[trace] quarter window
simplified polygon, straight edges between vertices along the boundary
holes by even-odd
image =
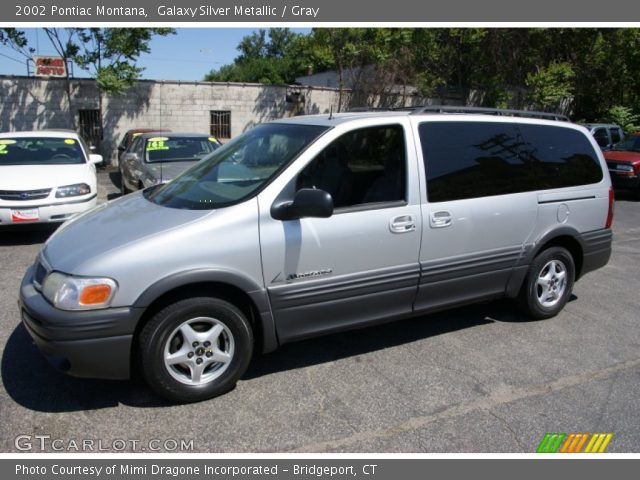
[[[406,157],[403,127],[399,125],[386,125],[355,130],[341,136],[324,149],[299,175],[297,181],[297,189],[306,188],[317,188],[326,191],[332,195],[335,208],[355,206],[363,204],[400,201],[405,200],[406,182]]]
[[[601,181],[603,177],[602,169],[591,144],[581,132],[568,128],[560,128],[543,125],[521,124],[519,128],[523,138],[520,156],[530,166],[537,183],[537,190],[567,187],[597,183]]]

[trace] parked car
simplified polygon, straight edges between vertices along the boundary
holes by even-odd
[[[22,279],[20,302],[24,325],[36,343],[54,365],[73,375],[124,379],[137,367],[157,393],[178,402],[199,401],[231,390],[246,369],[254,351],[267,352],[294,340],[496,298],[514,298],[530,318],[551,318],[565,306],[576,280],[608,263],[612,243],[613,193],[604,158],[593,137],[582,127],[541,113],[455,109],[423,107],[412,112],[370,112],[300,116],[257,126],[224,145],[171,182],[147,188],[142,194],[126,196],[74,221],[51,237]]]
[[[77,214],[92,208],[96,205],[97,187],[95,164],[102,162],[102,156],[90,153],[85,143],[76,133],[69,131],[29,131],[23,132],[0,133],[0,226],[21,223],[37,223],[62,222]]]
[[[118,162],[120,163],[122,156],[125,152],[131,145],[134,139],[141,134],[146,133],[156,132],[158,133],[169,132],[172,130],[166,129],[140,128],[135,128],[127,131],[122,138],[122,139],[118,146]]]
[[[166,183],[203,158],[221,146],[220,142],[215,138],[209,135],[198,133],[165,133],[159,134],[155,132],[142,134],[136,137],[127,152],[123,155],[120,163],[121,185],[122,195],[130,191],[144,188],[161,183]]]
[[[611,149],[616,144],[625,139],[624,130],[619,125],[613,124],[608,124],[594,123],[592,124],[584,124],[585,128],[587,128],[594,137],[601,149],[605,151]]]
[[[615,145],[613,149],[604,153],[613,184],[615,188],[628,189],[635,191],[636,195],[640,198],[640,131],[630,136],[623,141]]]

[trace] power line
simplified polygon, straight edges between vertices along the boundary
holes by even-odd
[[[7,55],[0,53],[0,56],[7,58],[23,65],[25,65],[25,61],[16,59]]]

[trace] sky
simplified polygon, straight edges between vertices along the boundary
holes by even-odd
[[[142,74],[142,79],[196,81],[201,80],[212,69],[217,69],[226,64],[232,63],[234,59],[240,53],[235,49],[242,38],[250,34],[259,28],[178,28],[176,34],[165,37],[154,37],[150,44],[150,53],[141,55],[137,65],[145,68]],[[27,75],[26,59],[8,47],[0,45],[0,74],[19,75]],[[24,29],[30,46],[37,49],[36,55],[55,55],[55,51],[42,29]],[[73,74],[77,77],[87,77],[86,73],[75,66]],[[290,30],[299,33],[309,33],[311,29],[295,29]]]

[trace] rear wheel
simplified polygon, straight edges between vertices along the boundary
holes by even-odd
[[[243,313],[233,305],[221,299],[206,297],[198,297],[179,301],[161,310],[144,326],[139,339],[143,374],[150,387],[163,397],[181,403],[205,400],[222,394],[232,389],[248,366],[253,349],[253,338],[250,326]]]
[[[569,251],[562,247],[552,247],[540,253],[531,264],[527,277],[520,293],[519,302],[522,310],[532,318],[541,319],[553,317],[561,311],[567,302],[571,294],[575,277],[575,264],[572,256]]]

